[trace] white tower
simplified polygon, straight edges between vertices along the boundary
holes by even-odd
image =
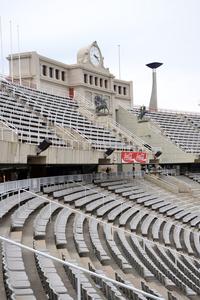
[[[156,69],[162,65],[164,63],[152,62],[154,63],[150,63],[145,66],[147,66],[152,69],[152,89],[150,101],[149,106],[149,110],[152,111],[157,111],[158,107],[157,106],[157,84],[156,73]]]

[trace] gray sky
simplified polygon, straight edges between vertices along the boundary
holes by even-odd
[[[144,64],[154,61],[164,62],[163,66],[158,69],[157,79],[158,87],[158,104],[160,108],[180,110],[200,111],[200,70],[200,0],[194,0],[83,0],[0,0],[0,15],[2,19],[3,43],[3,55],[7,56],[10,51],[10,36],[9,21],[12,20],[13,30],[13,52],[18,52],[17,33],[17,23],[20,29],[20,51],[36,51],[42,55],[70,64],[76,62],[76,56],[78,49],[91,43],[96,40],[101,49],[105,64],[116,77],[118,77],[118,46],[120,43],[121,61],[121,79],[132,80],[134,87],[134,103],[140,105],[148,105],[151,91],[151,71]],[[2,66],[0,66],[0,72],[2,72]]]

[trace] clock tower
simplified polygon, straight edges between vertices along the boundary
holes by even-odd
[[[93,42],[93,43],[86,47],[80,49],[77,54],[77,63],[80,64],[84,65],[88,67],[96,68],[96,70],[104,69],[106,70],[104,66],[104,59],[102,55],[101,51],[96,41]]]
[[[121,104],[131,107],[132,101],[132,82],[115,78],[108,68],[104,66],[104,58],[96,40],[86,47],[80,49],[77,54],[77,63],[70,65],[42,56],[35,52],[20,53],[21,63],[21,69],[22,81],[28,85],[44,91],[63,96],[70,96],[70,98],[76,98],[88,104],[89,109],[95,110],[95,99],[103,99],[109,113],[114,119],[116,111]],[[14,68],[13,71],[15,81],[19,80],[18,71],[18,62],[19,54],[17,53],[12,55],[13,64]],[[10,64],[11,62],[11,57],[8,57]]]

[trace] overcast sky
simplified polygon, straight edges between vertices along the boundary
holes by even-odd
[[[10,36],[9,21],[12,20],[13,30],[13,52],[18,52],[17,33],[17,25],[19,25],[21,51],[36,51],[40,54],[68,64],[76,63],[76,55],[78,50],[96,40],[103,54],[105,66],[117,77],[119,76],[118,67],[118,45],[120,45],[121,71],[121,79],[133,81],[134,93],[134,104],[148,106],[151,92],[151,71],[144,64],[155,61],[163,62],[163,66],[159,68],[157,73],[158,95],[158,102],[159,108],[181,110],[200,111],[200,62],[200,0],[66,0],[0,0],[0,14],[2,21],[3,43],[3,56],[6,57],[10,52]],[[8,63],[4,60],[4,70]],[[2,72],[2,58],[1,60],[0,72]]]

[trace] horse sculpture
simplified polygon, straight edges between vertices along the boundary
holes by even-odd
[[[94,101],[95,99],[96,113],[97,113],[101,112],[103,109],[103,113],[105,114],[107,110],[107,113],[109,113],[109,110],[105,99],[100,96],[95,96],[95,97]]]
[[[140,120],[142,120],[144,116],[148,111],[147,111],[145,106],[144,105],[140,107],[138,118]]]

